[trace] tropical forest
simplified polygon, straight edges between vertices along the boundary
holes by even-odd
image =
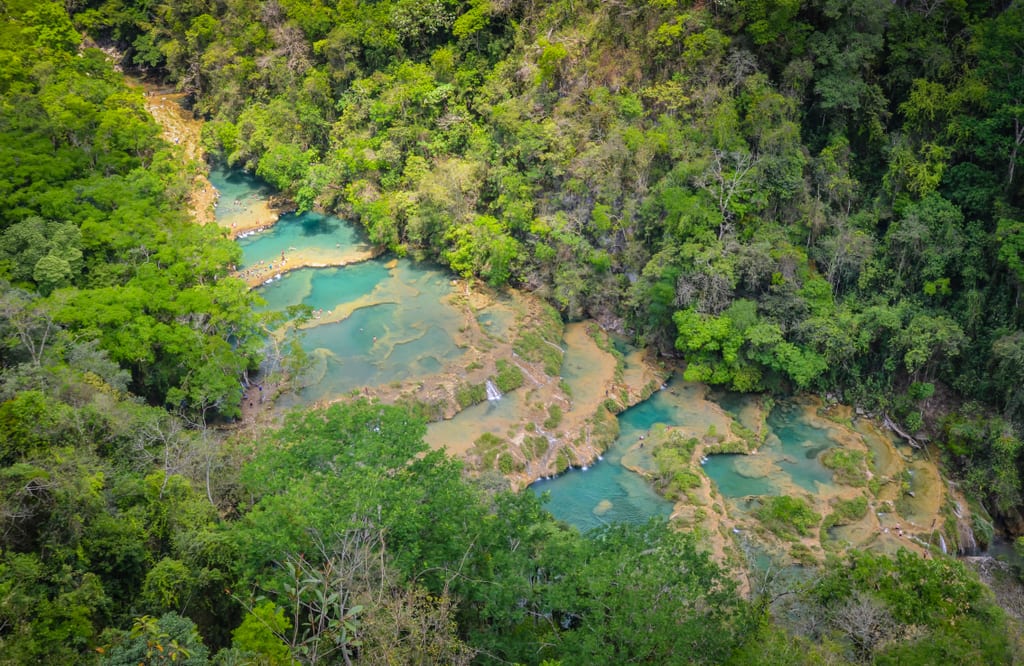
[[[1024,664],[1024,1],[997,0],[0,0],[0,663],[130,666],[773,664]]]

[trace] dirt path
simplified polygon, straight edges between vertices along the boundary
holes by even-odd
[[[180,147],[184,159],[188,164],[187,170],[192,173],[192,189],[190,195],[190,209],[195,220],[203,224],[215,222],[214,209],[219,195],[206,176],[205,155],[201,145],[201,133],[203,122],[195,118],[192,113],[184,108],[184,94],[175,92],[171,89],[134,81],[134,85],[144,88],[145,107],[162,128],[162,136],[167,142]]]

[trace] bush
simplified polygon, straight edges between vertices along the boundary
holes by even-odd
[[[755,511],[755,515],[765,527],[777,535],[784,538],[795,538],[799,536],[808,536],[812,528],[816,526],[821,520],[821,516],[812,509],[805,499],[787,496],[768,498],[762,506]]]
[[[789,554],[795,561],[804,566],[811,566],[817,563],[817,559],[811,549],[802,543],[796,543],[792,545]]]
[[[501,392],[505,393],[522,386],[524,382],[524,376],[521,370],[516,366],[503,359],[496,360],[497,374],[494,383]]]
[[[523,464],[517,464],[512,455],[506,452],[499,455],[497,459],[497,469],[503,474],[509,474],[515,471],[519,471],[523,468]]]
[[[825,452],[821,459],[823,464],[833,471],[833,477],[836,482],[857,487],[863,487],[867,484],[866,463],[866,457],[864,452],[837,448],[832,448]]]
[[[500,459],[503,455],[507,455],[508,442],[504,439],[491,433],[484,433],[475,440],[472,452],[480,457],[480,470],[495,469],[501,469]]]
[[[526,436],[521,448],[524,455],[527,459],[532,460],[539,459],[546,451],[549,444],[547,439],[542,436]]]
[[[861,519],[866,514],[868,507],[868,500],[864,495],[848,500],[841,500],[836,503],[834,510],[826,519],[826,527],[849,524]]]
[[[561,368],[563,353],[537,333],[527,331],[522,333],[514,344],[514,351],[521,356],[532,362],[541,362],[547,374],[553,377],[558,376]]]
[[[553,404],[548,407],[549,417],[544,421],[543,425],[545,428],[550,430],[556,428],[560,425],[563,415],[560,406]]]
[[[487,399],[485,384],[472,385],[468,384],[461,384],[456,390],[456,400],[461,407],[464,408],[483,402]]]
[[[678,470],[673,477],[670,489],[675,491],[675,496],[679,496],[687,490],[697,488],[701,486],[701,479],[699,475],[691,469]]]

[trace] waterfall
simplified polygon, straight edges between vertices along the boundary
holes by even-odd
[[[976,555],[980,552],[971,526],[962,521],[958,521],[959,537],[959,554],[964,555]]]
[[[948,554],[947,545],[945,541],[944,537],[940,532],[939,537],[939,545],[940,549],[943,554]]]
[[[494,384],[490,379],[487,379],[485,384],[486,388],[486,393],[488,401],[496,401],[501,399],[502,394],[498,388]]]
[[[971,556],[979,554],[979,548],[974,533],[972,525],[970,524],[971,518],[970,512],[965,512],[957,500],[954,504],[954,513],[957,519],[958,554]]]

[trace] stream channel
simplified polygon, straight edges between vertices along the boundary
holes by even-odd
[[[312,361],[298,390],[281,396],[276,406],[283,408],[321,403],[371,387],[424,378],[442,372],[461,372],[460,360],[466,349],[457,343],[463,314],[449,304],[454,276],[438,265],[367,253],[367,241],[353,224],[328,214],[283,214],[278,222],[265,230],[241,234],[237,240],[244,254],[240,269],[273,311],[302,303],[314,309],[314,317],[305,328],[301,343]],[[750,429],[757,429],[750,412],[752,397],[721,395],[706,398],[704,388],[673,377],[665,388],[619,415],[620,435],[599,462],[532,484],[532,491],[550,495],[547,506],[553,515],[585,531],[615,521],[641,522],[672,513],[673,504],[656,494],[644,477],[620,464],[628,452],[632,467],[654,469],[653,459],[638,444],[656,423],[685,427],[691,436],[703,434],[733,419]],[[783,401],[768,414],[766,439],[757,456],[717,455],[706,459],[704,468],[730,506],[742,513],[751,496],[794,493],[819,494],[832,489],[832,473],[820,463],[821,452],[858,433],[842,425],[825,423],[809,408]],[[435,446],[443,440],[450,450],[465,451],[481,432],[505,433],[525,399],[519,390],[468,408],[450,420],[429,425],[427,439]],[[217,223],[227,228],[249,215],[265,214],[269,190],[256,179],[238,171],[213,170],[209,178],[220,194],[216,212]],[[587,359],[565,353],[562,377],[583,392],[596,385]],[[875,433],[869,443],[877,464],[903,457],[888,437]],[[476,316],[481,325],[505,327],[494,312]],[[296,260],[309,267],[282,271],[282,255],[290,268]]]

